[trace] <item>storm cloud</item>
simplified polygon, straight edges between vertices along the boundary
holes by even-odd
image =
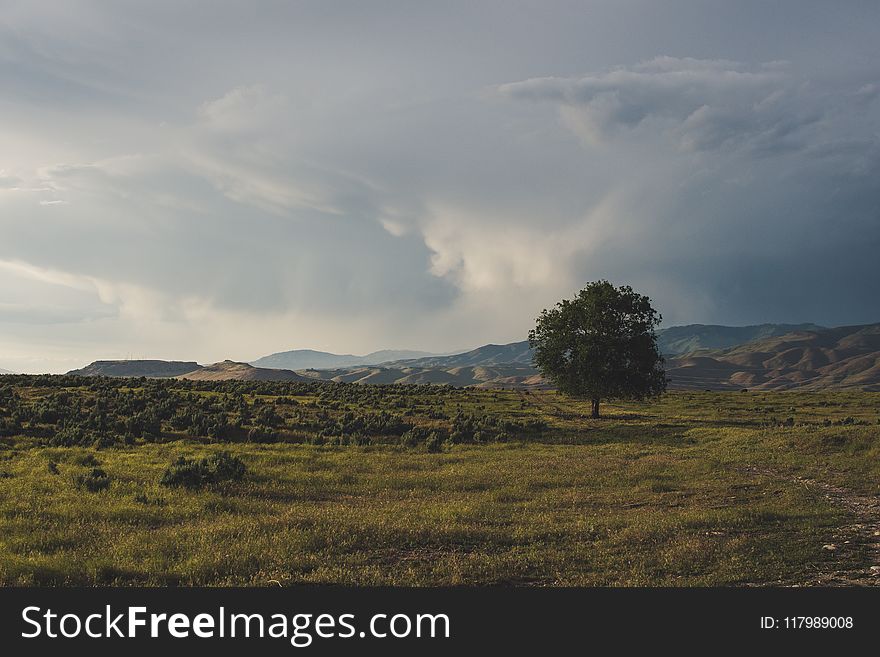
[[[537,313],[596,277],[633,285],[653,297],[667,323],[815,322],[836,325],[880,320],[877,255],[880,248],[880,12],[874,2],[835,8],[826,3],[566,2],[399,3],[395,2],[211,3],[12,3],[0,21],[0,367],[23,371],[64,371],[93,359],[131,356],[201,360],[249,359],[291,347],[361,353],[385,347],[451,350],[523,338]]]

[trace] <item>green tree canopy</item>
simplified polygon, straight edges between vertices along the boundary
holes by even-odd
[[[529,334],[529,342],[534,351],[534,363],[542,373],[560,392],[576,398],[592,400],[592,417],[599,418],[599,404],[601,399],[644,399],[664,392],[667,384],[663,359],[657,347],[655,329],[662,320],[646,296],[638,294],[629,286],[616,287],[605,280],[589,283],[573,300],[563,300],[554,307],[541,312],[535,327]]]

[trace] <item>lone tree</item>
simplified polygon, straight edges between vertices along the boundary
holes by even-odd
[[[635,292],[628,286],[615,287],[606,280],[589,283],[573,300],[563,300],[551,309],[542,311],[533,330],[529,334],[529,342],[534,351],[534,362],[544,376],[556,386],[559,391],[575,398],[592,400],[592,418],[599,418],[599,405],[601,399],[643,399],[656,396],[665,391],[667,382],[663,366],[664,362],[656,343],[655,327],[659,325],[662,317],[652,307],[648,298]]]

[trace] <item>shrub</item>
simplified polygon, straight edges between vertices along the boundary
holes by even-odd
[[[438,432],[431,432],[425,442],[426,451],[430,453],[438,453],[442,451],[443,438]]]
[[[441,435],[435,430],[426,427],[416,426],[405,432],[400,438],[400,445],[407,447],[415,447],[421,444],[425,444],[433,436],[440,436],[441,441],[446,437]]]
[[[271,443],[277,441],[277,433],[271,428],[267,426],[255,426],[248,429],[247,438],[248,442],[263,443]]]
[[[49,446],[62,447],[69,447],[88,444],[94,441],[94,437],[88,434],[80,426],[73,426],[69,427],[65,427],[55,433],[49,441]]]
[[[372,444],[371,437],[360,434],[355,434],[352,438],[351,443],[360,446],[366,446]]]
[[[99,468],[92,468],[89,472],[78,475],[74,477],[74,483],[77,488],[86,490],[90,492],[98,492],[109,487],[110,483],[110,478],[105,471]]]
[[[90,453],[83,456],[74,459],[74,463],[78,465],[89,467],[95,467],[101,465],[100,461],[92,454]]]
[[[242,479],[246,470],[244,463],[238,458],[231,455],[227,452],[220,453],[201,459],[188,459],[180,457],[165,471],[160,481],[162,485],[172,487],[182,487],[192,489],[227,481],[237,481]]]
[[[260,408],[256,415],[256,423],[262,425],[269,427],[278,427],[283,423],[283,419],[277,412],[273,406],[269,406],[267,405]]]
[[[3,417],[0,420],[0,437],[14,436],[20,432],[22,428],[20,422],[11,418]]]
[[[78,425],[72,425],[63,427],[54,433],[48,441],[49,446],[58,447],[90,446],[97,449],[109,447],[117,445],[121,440],[120,436],[104,432],[97,432]]]
[[[125,441],[119,436],[104,433],[97,436],[91,445],[96,449],[102,449],[115,446]]]

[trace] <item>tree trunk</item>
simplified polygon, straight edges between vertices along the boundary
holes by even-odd
[[[600,416],[599,412],[599,408],[600,398],[593,398],[591,401],[591,419],[598,419]]]

